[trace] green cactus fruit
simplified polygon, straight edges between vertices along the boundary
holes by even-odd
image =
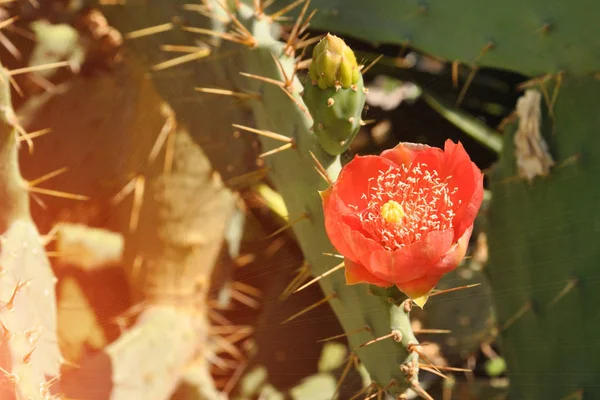
[[[359,80],[360,74],[355,56],[351,48],[345,44],[344,40],[334,35],[328,34],[313,49],[312,61],[309,67],[309,77],[322,89],[334,87],[347,89],[356,84]]]
[[[314,121],[312,129],[324,150],[331,155],[339,155],[347,149],[359,130],[361,121],[361,114],[364,107],[366,97],[363,82],[362,75],[359,75],[358,81],[349,88],[337,89],[333,87],[322,89],[318,86],[305,82],[304,87],[303,99]]]
[[[362,75],[359,70],[353,51],[343,40],[329,33],[314,47],[312,60],[309,66],[309,77],[303,83],[304,89],[303,98],[314,121],[313,130],[324,150],[331,155],[338,155],[344,152],[357,134],[360,127],[361,115],[365,102],[366,97]]]

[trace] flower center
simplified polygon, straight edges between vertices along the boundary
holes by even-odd
[[[404,218],[405,214],[404,210],[401,204],[393,200],[390,200],[384,204],[381,208],[381,215],[385,221],[391,224],[397,224],[401,223],[402,219]]]
[[[458,188],[449,186],[450,175],[444,179],[439,177],[437,171],[430,171],[426,164],[415,163],[409,166],[390,167],[387,171],[381,171],[376,178],[371,178],[368,190],[361,196],[367,203],[366,207],[361,210],[355,207],[362,224],[363,228],[368,235],[389,250],[397,250],[410,243],[424,239],[427,234],[432,231],[442,231],[453,227],[454,211],[455,205],[453,200]]]

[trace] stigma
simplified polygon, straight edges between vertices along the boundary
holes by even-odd
[[[397,225],[401,223],[405,215],[404,209],[401,204],[393,200],[390,200],[384,204],[381,208],[381,215],[384,220],[389,223]]]

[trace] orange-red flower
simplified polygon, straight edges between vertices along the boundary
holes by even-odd
[[[483,174],[470,158],[461,144],[447,140],[444,150],[420,144],[402,143],[378,156],[357,156],[343,168],[336,182],[322,194],[326,229],[332,243],[344,258],[347,284],[368,283],[382,287],[395,286],[422,306],[428,295],[444,274],[454,269],[465,256],[474,221],[483,199]]]

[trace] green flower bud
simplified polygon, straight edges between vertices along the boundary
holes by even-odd
[[[360,73],[355,56],[351,48],[340,38],[331,34],[327,34],[313,49],[313,53],[312,60],[309,66],[309,75],[313,82],[317,83],[320,89],[324,89],[332,87],[341,88],[348,88],[358,82]]]

